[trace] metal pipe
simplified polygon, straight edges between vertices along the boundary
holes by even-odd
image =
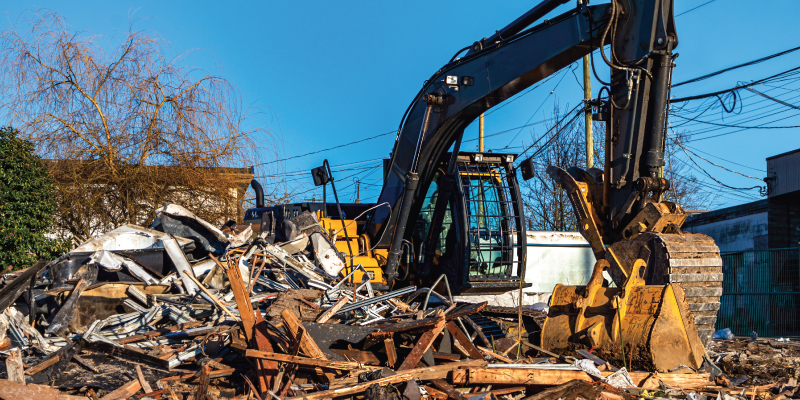
[[[651,177],[656,178],[660,167],[664,165],[664,148],[663,146],[665,134],[665,118],[669,89],[668,79],[672,68],[671,46],[668,45],[667,49],[663,53],[659,54],[656,60],[659,64],[659,68],[655,80],[655,86],[653,90],[655,97],[653,105],[653,119],[651,127],[651,136],[648,150],[645,161]]]
[[[344,216],[341,209],[340,204],[338,197],[338,194],[335,188],[334,179],[327,159],[323,160],[323,164],[327,169],[336,203],[337,209],[344,233],[346,241],[350,255],[350,264],[352,268],[353,262],[354,254],[352,250],[350,242],[345,223]]]
[[[253,189],[255,193],[256,208],[264,208],[264,196],[263,189],[259,182],[255,178],[249,183]]]
[[[423,95],[423,101],[427,102],[427,106],[424,119],[417,142],[413,161],[410,169],[407,174],[401,206],[395,226],[396,226],[387,262],[386,273],[387,280],[390,285],[397,275],[397,269],[402,251],[402,241],[404,238],[406,225],[407,225],[413,198],[415,194],[419,181],[419,176],[416,171],[422,144],[427,131],[430,120],[433,106],[442,104],[442,97],[434,93]]]

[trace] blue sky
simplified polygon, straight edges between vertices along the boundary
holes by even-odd
[[[239,88],[244,104],[262,108],[261,119],[252,122],[263,124],[281,140],[285,158],[393,131],[421,84],[459,49],[494,32],[535,5],[537,1],[480,2],[474,1],[324,2],[94,1],[69,2],[36,0],[7,3],[3,26],[26,9],[48,8],[63,15],[74,29],[96,35],[123,34],[134,19],[134,29],[147,31],[168,40],[175,55],[185,53],[183,62],[225,77]],[[679,42],[675,83],[798,45],[800,3],[792,0],[757,2],[738,0],[716,0],[677,18]],[[722,166],[756,177],[766,177],[764,158],[800,147],[800,140],[795,129],[749,130],[689,143],[698,154]],[[359,144],[292,160],[260,173],[292,173],[320,166],[324,157],[344,171],[335,173],[343,202],[354,198],[353,174],[363,179],[362,200],[375,200],[380,190],[380,171],[375,160],[389,155],[394,137],[389,135]],[[562,107],[577,105],[583,93],[575,77],[568,71],[485,119],[487,135],[548,118],[556,101]],[[722,89],[770,75],[800,65],[800,52],[673,90],[673,96],[680,97]],[[518,129],[487,139],[487,149],[522,145],[545,131],[544,124],[524,128],[512,143]],[[757,191],[744,193],[725,189],[706,177],[705,190],[718,193],[717,205],[728,206],[758,199]],[[743,112],[763,106],[787,118],[799,112],[743,91]],[[695,159],[713,176],[729,186],[752,186],[760,183]],[[294,200],[320,196],[319,191],[310,191],[310,174],[290,175],[290,187],[305,185]],[[759,88],[791,103],[793,94],[800,86],[791,83],[785,88]],[[710,121],[725,123],[741,117],[716,111],[703,115]],[[675,11],[679,14],[708,1],[676,0]],[[774,125],[800,125],[800,118],[793,116]],[[475,123],[465,132],[465,140],[478,136]],[[561,13],[574,6],[571,2],[553,13]],[[575,64],[577,76],[581,73],[580,64]],[[701,124],[691,129],[710,128]],[[697,139],[714,133],[697,134]],[[600,85],[594,81],[594,94]]]

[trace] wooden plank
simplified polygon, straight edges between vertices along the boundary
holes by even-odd
[[[388,367],[394,369],[398,358],[397,355],[396,348],[394,343],[393,338],[384,339],[384,344],[386,351],[388,359]]]
[[[24,385],[25,383],[25,375],[24,366],[22,362],[22,356],[21,351],[17,346],[9,351],[10,355],[5,360],[6,365],[8,380],[12,382],[17,383]]]
[[[425,371],[425,379],[447,379],[451,373],[451,371],[466,371],[466,369],[457,370],[457,368],[481,368],[487,366],[488,362],[484,360],[466,360],[458,362],[443,364],[430,367],[418,368]],[[354,385],[359,383],[357,376],[346,376],[338,379],[331,384],[329,389],[338,389]],[[415,370],[404,371],[404,373],[417,371]]]
[[[300,346],[301,350],[309,357],[318,359],[327,360],[327,358],[311,337],[310,335],[303,335],[301,339]],[[302,327],[302,324],[295,314],[289,309],[286,309],[281,312],[284,321],[287,325],[289,332],[293,339],[297,336],[299,328]]]
[[[501,355],[494,352],[490,349],[480,346],[478,348],[485,353],[490,356],[496,359],[497,360],[502,361],[508,364],[514,364],[513,360]]]
[[[432,357],[436,360],[457,361],[461,359],[461,355],[453,353],[437,352],[432,352]]]
[[[55,355],[48,358],[41,362],[35,366],[30,368],[24,372],[26,376],[27,375],[33,375],[40,372],[49,367],[57,363],[61,359],[59,355]]]
[[[123,385],[117,389],[100,398],[100,400],[120,400],[127,399],[132,396],[136,393],[141,389],[141,385],[137,378]]]
[[[346,370],[362,368],[363,364],[356,362],[346,362],[321,360],[284,354],[248,349],[245,354],[246,357],[256,358],[283,362],[312,367],[317,367],[333,369]]]
[[[397,371],[409,370],[415,368],[425,353],[431,346],[435,338],[441,333],[445,326],[446,322],[445,318],[440,318],[439,320],[432,330],[424,333],[420,338],[410,353],[405,359]]]
[[[8,380],[0,379],[0,397],[4,400],[28,400],[32,399],[41,400],[57,400],[58,396],[59,390],[50,386],[31,384],[26,385]]]
[[[380,326],[376,326],[377,330],[373,335],[378,333],[397,332],[407,331],[435,326],[438,321],[438,317],[431,317],[418,320],[407,321],[398,323]],[[445,315],[445,319],[448,321],[459,317],[477,313],[481,311],[485,307],[487,303],[483,302],[484,303],[472,304],[458,307]]]
[[[466,400],[466,398],[457,391],[452,386],[442,379],[434,379],[430,381],[432,384],[442,391],[447,394],[448,398],[455,400]]]
[[[218,299],[203,285],[195,278],[189,274],[185,274],[185,277],[187,277],[195,283],[222,311],[229,315],[232,319],[236,321],[240,321],[240,319],[233,314],[222,302]]]
[[[501,389],[491,390],[487,393],[491,393],[496,396],[500,396],[502,395],[509,394],[526,390],[526,387],[522,386],[517,386],[519,387],[513,387],[505,388]],[[475,394],[479,394],[484,392],[479,392]]]
[[[582,370],[571,370],[508,368],[472,368],[467,370],[462,370],[452,374],[451,383],[458,385],[493,384],[522,385],[559,385],[575,379],[590,382],[595,380]],[[708,384],[709,374],[658,374],[658,379],[668,385],[678,388]],[[632,372],[630,374],[633,381],[637,386],[642,384],[652,373]],[[613,373],[609,371],[603,371],[603,377]]]
[[[204,365],[201,369],[198,388],[195,392],[194,396],[194,400],[206,400],[211,377],[209,377],[210,369],[209,365]]]
[[[252,341],[254,333],[253,331],[256,323],[252,304],[250,300],[248,288],[245,285],[237,264],[225,270],[228,277],[237,307],[241,318],[241,322],[243,327],[245,336],[248,341]],[[214,259],[215,262],[219,264],[218,260]],[[209,256],[213,258],[214,255]]]
[[[141,385],[144,392],[147,393],[152,392],[152,389],[149,384],[144,377],[141,367],[137,364],[135,367],[137,374],[138,379]]]
[[[397,383],[406,382],[412,379],[422,379],[426,380],[446,378],[449,373],[461,367],[467,367],[476,364],[482,364],[486,366],[487,362],[482,360],[471,360],[466,361],[404,371],[395,375],[363,383],[358,383],[357,377],[350,379],[340,379],[336,381],[337,388],[327,390],[290,398],[286,398],[283,400],[321,400],[327,398],[332,398],[351,395],[363,392],[373,384],[378,384],[381,386],[392,383]]]
[[[449,397],[448,396],[445,392],[440,391],[440,390],[430,386],[426,385],[421,385],[427,392],[429,396],[436,400],[445,400]]]
[[[382,364],[380,360],[374,353],[370,351],[359,350],[331,349],[329,350],[334,353],[343,357],[349,361],[367,365],[380,365]]]
[[[485,358],[483,356],[473,343],[460,328],[456,325],[454,321],[447,321],[446,327],[451,334],[461,346],[465,349],[469,356],[477,360],[481,360]]]
[[[259,311],[255,315],[255,325],[253,331],[253,340],[250,342],[260,351],[272,352],[274,350],[270,341],[267,336],[267,323]],[[279,369],[278,363],[268,360],[257,360],[257,372],[259,379],[259,383],[262,388],[262,393],[267,392],[274,382]]]
[[[316,321],[318,323],[325,323],[334,315],[345,305],[351,300],[347,297],[342,297],[330,308],[321,315],[320,315]]]

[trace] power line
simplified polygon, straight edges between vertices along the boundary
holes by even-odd
[[[690,83],[698,82],[721,74],[727,72],[744,67],[753,65],[781,56],[791,53],[795,51],[800,50],[800,47],[797,47],[786,50],[764,57],[727,68],[714,72],[695,78],[676,84],[672,85],[672,87],[676,87]],[[695,8],[699,8],[699,6]]]
[[[790,73],[800,70],[800,67],[797,67],[790,69],[768,77],[746,84],[738,85],[732,88],[714,92],[699,95],[691,96],[675,99],[670,99],[669,103],[678,103],[687,101],[707,98],[714,97],[727,93],[739,90],[750,86],[768,81],[788,75]]]
[[[278,177],[298,175],[310,173],[310,170],[306,169],[300,169],[280,174],[270,175],[257,176],[257,178],[263,178]],[[352,170],[354,169],[336,170],[338,168],[354,165],[383,160],[383,158],[376,158],[378,159],[373,159],[344,164],[333,166],[331,166],[332,172],[336,172],[348,170]]]
[[[730,189],[742,191],[747,191],[757,189],[762,189],[762,186],[757,186],[746,188],[739,188],[730,186],[723,183],[717,179],[700,166],[691,156],[685,147],[673,136],[668,134],[667,136],[677,145],[680,147],[689,159],[693,163],[707,176],[720,185]],[[673,135],[677,136],[674,131],[673,129]],[[749,177],[754,179],[761,180],[757,178]],[[671,131],[672,129],[671,125],[670,127]]]
[[[253,167],[263,165],[275,163],[288,160],[307,156],[347,146],[360,143],[367,141],[372,140],[388,135],[397,133],[397,131],[391,131],[385,133],[374,136],[356,141],[332,147],[299,155],[289,157],[282,159],[261,163],[253,165]]]
[[[742,164],[725,159],[698,149],[691,146],[685,145],[686,147],[698,152],[708,155],[708,156],[716,158],[729,163],[757,171],[766,173],[767,171],[752,167]]]
[[[531,158],[536,156],[545,148],[556,138],[560,135],[560,133],[574,121],[582,113],[576,113],[570,121],[563,125],[561,124],[569,115],[573,113],[583,105],[583,101],[580,104],[571,110],[566,114],[552,127],[547,131],[538,139],[531,145],[518,155],[518,159],[522,159],[524,154],[526,153],[541,140],[546,137],[548,133],[560,125],[562,127],[544,144],[531,156]]]
[[[704,3],[702,4],[676,15],[676,18],[690,12],[716,1],[717,0],[711,0]]]

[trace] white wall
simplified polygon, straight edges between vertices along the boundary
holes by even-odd
[[[591,275],[595,261],[594,256],[586,240],[577,232],[527,231],[527,255],[525,277],[525,283],[532,283],[531,287],[523,289],[523,305],[531,305],[538,302],[547,302],[556,284],[575,285],[586,285]],[[456,296],[457,300],[462,297],[464,301],[473,302],[488,301],[490,305],[516,307],[518,303],[518,290],[496,295],[468,296]]]

